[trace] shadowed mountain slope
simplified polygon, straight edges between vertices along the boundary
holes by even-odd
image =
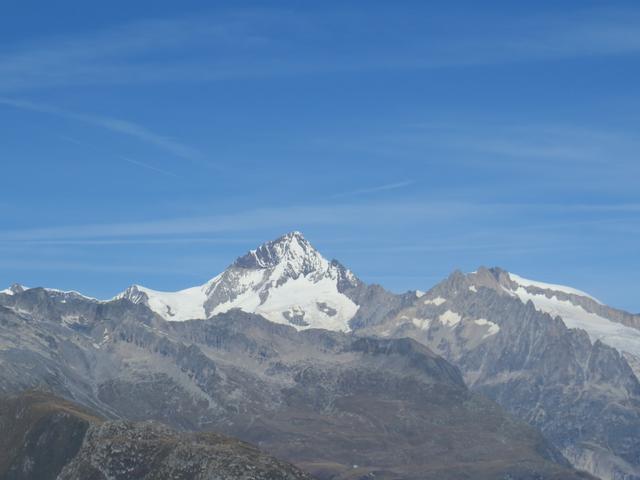
[[[455,273],[407,307],[391,314],[384,320],[360,330],[360,334],[387,337],[410,337],[428,346],[460,368],[468,385],[475,391],[486,394],[519,418],[538,428],[575,465],[607,479],[639,479],[640,472],[640,384],[627,359],[626,354],[607,344],[615,341],[615,336],[608,332],[604,339],[594,338],[595,333],[568,327],[564,318],[542,310],[531,299],[523,303],[522,295],[537,295],[536,301],[561,302],[568,313],[583,311],[577,302],[583,302],[588,307],[596,302],[563,287],[552,286],[555,290],[527,284],[526,289],[512,280],[508,273],[498,269],[480,269],[472,274]],[[598,326],[601,330],[608,325],[603,320]],[[616,328],[631,328],[620,323]],[[602,316],[605,307],[600,306]]]
[[[311,480],[312,477],[287,464],[262,453],[252,446],[224,436],[211,433],[178,433],[158,423],[150,422],[105,421],[81,407],[55,396],[39,392],[31,392],[21,395],[0,398],[0,424],[2,431],[0,438],[0,477],[4,480],[118,480],[138,479],[249,480]]]
[[[137,421],[156,420],[182,430],[217,431],[243,439],[322,478],[353,479],[373,474],[377,479],[472,478],[587,478],[571,469],[565,459],[534,430],[505,414],[497,404],[466,389],[459,370],[418,342],[408,339],[375,339],[316,329],[300,331],[235,309],[203,321],[167,322],[145,307],[125,299],[104,303],[32,289],[11,296],[12,304],[0,309],[0,366],[0,389],[9,393],[32,387],[43,387],[95,409],[106,417]]]

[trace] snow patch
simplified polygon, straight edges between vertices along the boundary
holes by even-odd
[[[139,286],[134,286],[138,291],[144,293],[147,297],[148,306],[155,312],[167,320],[178,321],[184,321],[192,319],[203,319],[206,317],[204,307],[204,302],[206,301],[205,286],[194,287],[175,292],[170,292],[158,291]]]
[[[259,294],[253,290],[248,290],[243,294],[230,301],[217,305],[212,314],[222,313],[234,308],[238,308],[244,311],[261,315],[274,323],[291,324],[283,315],[283,312],[289,312],[295,306],[296,311],[304,311],[304,322],[309,325],[292,325],[297,328],[322,328],[332,330],[346,331],[350,329],[348,322],[356,314],[358,307],[353,301],[338,291],[335,280],[325,277],[316,282],[306,277],[300,277],[296,279],[291,279],[279,286],[270,288],[266,299],[262,304]],[[330,315],[318,308],[318,303],[324,304],[337,312],[335,315]]]
[[[80,297],[84,299],[95,301],[99,301],[99,300],[93,297],[88,296],[84,295],[77,291],[73,290],[68,290],[68,291],[50,288],[43,288],[46,292],[64,296],[73,296]]]
[[[462,318],[458,313],[448,310],[439,316],[440,322],[445,325],[450,327],[454,327],[460,322]]]
[[[433,299],[428,299],[424,301],[424,304],[429,305],[434,305],[438,306],[446,302],[447,300],[441,297],[436,297]]]
[[[431,319],[417,318],[412,318],[411,321],[414,326],[423,330],[427,330],[429,327],[431,323]]]
[[[71,327],[75,325],[80,325],[83,323],[83,319],[81,316],[77,315],[64,315],[62,316],[61,317],[62,323],[66,326]]]
[[[500,326],[495,323],[483,318],[474,320],[475,325],[484,326],[488,327],[488,331],[484,334],[483,339],[496,334],[500,331]]]

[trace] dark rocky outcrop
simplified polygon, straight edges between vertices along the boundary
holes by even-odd
[[[4,480],[125,480],[133,479],[232,480],[312,480],[310,476],[292,466],[277,460],[238,440],[212,433],[178,433],[161,424],[154,422],[107,421],[79,406],[52,395],[40,392],[30,392],[22,395],[0,398],[0,477]]]

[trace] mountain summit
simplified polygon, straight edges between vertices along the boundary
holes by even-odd
[[[251,269],[266,268],[274,268],[280,265],[285,265],[290,269],[290,273],[296,276],[314,271],[319,269],[326,268],[326,261],[320,254],[304,237],[300,231],[293,231],[282,236],[276,239],[265,243],[236,260],[233,265],[239,267]]]
[[[116,298],[126,298],[135,303],[143,303],[167,320],[177,321],[206,318],[236,308],[246,312],[259,314],[276,323],[289,324],[298,329],[317,328],[345,331],[349,330],[349,322],[357,312],[359,306],[344,293],[345,289],[357,287],[361,283],[351,272],[336,261],[328,261],[308,242],[300,232],[294,231],[264,244],[240,257],[223,272],[203,285],[175,292],[163,292],[136,285],[130,287]]]
[[[339,262],[326,260],[299,232],[291,232],[246,253],[208,283],[176,292],[159,292],[135,284],[112,301],[98,301],[76,293],[49,289],[16,287],[0,292],[0,326],[0,362],[0,392],[41,384],[58,385],[67,393],[75,382],[74,397],[112,412],[119,409],[141,420],[152,410],[160,420],[171,419],[179,426],[200,424],[203,418],[221,420],[220,412],[236,412],[238,417],[224,419],[223,425],[241,429],[228,432],[259,443],[285,425],[299,425],[286,408],[277,422],[270,424],[279,406],[313,405],[310,415],[347,408],[335,425],[344,428],[344,417],[354,421],[346,430],[358,433],[358,449],[369,444],[359,434],[385,417],[384,434],[402,424],[407,430],[367,458],[398,460],[391,444],[406,453],[404,441],[411,438],[411,445],[434,425],[447,425],[435,404],[422,411],[426,400],[449,406],[453,396],[440,397],[442,384],[433,389],[408,385],[407,368],[421,370],[430,364],[414,347],[419,344],[459,368],[465,383],[542,432],[572,464],[605,480],[640,479],[640,330],[640,316],[615,309],[574,288],[530,280],[498,268],[480,268],[468,274],[457,271],[428,291],[394,294],[377,285],[366,285]],[[298,443],[297,457],[288,438],[282,453],[307,462],[306,452],[338,452],[345,465],[362,464],[351,456],[352,444],[338,442],[331,432],[329,444],[318,443],[315,423],[308,443]],[[384,396],[398,389],[403,398],[414,391],[418,403],[401,406],[402,416],[388,417],[398,399]],[[346,371],[357,350],[368,358],[368,370]],[[429,428],[424,429],[422,413],[407,417],[405,412],[429,412]],[[357,391],[365,391],[367,398],[353,400]],[[399,378],[394,372],[381,373],[381,369],[399,369]],[[125,372],[119,377],[115,365],[123,365]],[[424,447],[416,450],[423,462]],[[374,416],[365,419],[357,410]],[[408,363],[397,362],[405,354]],[[351,344],[353,338],[368,339]]]

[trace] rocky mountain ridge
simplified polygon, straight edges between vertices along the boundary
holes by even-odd
[[[9,389],[30,386],[45,378],[64,394],[116,417],[123,408],[131,418],[142,418],[150,410],[158,419],[183,428],[202,428],[224,417],[223,412],[240,408],[231,401],[234,385],[256,385],[256,389],[240,389],[247,411],[255,408],[256,399],[274,405],[282,402],[282,388],[296,381],[304,357],[323,362],[345,357],[349,349],[319,353],[315,344],[301,343],[309,352],[276,342],[273,337],[283,335],[294,343],[305,337],[330,344],[346,332],[353,336],[388,340],[412,338],[458,367],[467,386],[487,396],[540,431],[576,466],[606,479],[640,479],[640,446],[636,432],[640,430],[640,392],[638,386],[638,316],[607,307],[583,292],[571,288],[528,280],[503,270],[481,268],[469,274],[457,272],[427,292],[390,293],[379,286],[366,284],[338,262],[325,260],[298,231],[290,233],[240,257],[229,268],[206,284],[179,292],[158,292],[134,286],[112,301],[97,301],[73,292],[15,287],[0,294],[0,320],[19,328],[4,332],[4,340],[13,346],[0,357],[6,369],[0,384]],[[168,398],[153,404],[151,397],[166,388],[178,388],[179,407]],[[274,329],[255,328],[253,313],[281,325]],[[331,393],[336,384],[325,372],[317,381]],[[125,405],[127,395],[137,395],[152,404]],[[210,394],[217,382],[223,382],[225,396]],[[225,355],[230,334],[239,350]],[[109,370],[122,368],[126,378],[113,378]],[[80,370],[96,379],[98,385],[88,385]],[[302,337],[289,337],[287,326],[299,331]],[[282,360],[283,351],[292,353],[295,360]],[[148,363],[161,351],[159,365]],[[252,333],[237,331],[237,321]],[[231,329],[220,336],[222,325]],[[142,366],[155,373],[149,378]],[[58,356],[49,356],[54,346]],[[209,320],[188,321],[191,317]],[[28,333],[15,333],[26,327]],[[56,370],[53,377],[44,374]]]
[[[411,305],[386,317],[383,321],[363,328],[359,333],[387,338],[410,337],[428,346],[460,368],[468,385],[495,400],[513,414],[539,429],[578,467],[607,479],[640,479],[639,459],[640,445],[640,384],[636,373],[622,352],[605,343],[610,337],[592,340],[588,331],[578,328],[568,328],[572,322],[543,310],[530,299],[523,299],[522,286],[503,270],[482,268],[470,274],[455,273],[419,298]],[[527,290],[557,303],[557,295],[576,296],[574,294],[532,286]]]
[[[466,389],[460,370],[413,339],[371,338],[319,329],[297,330],[236,309],[204,320],[167,322],[144,305],[122,299],[106,303],[56,296],[43,289],[31,289],[10,297],[11,303],[0,308],[0,392],[11,393],[33,388],[44,389],[78,402],[108,419],[140,422],[152,420],[182,431],[218,431],[250,442],[267,452],[292,463],[322,479],[454,479],[472,476],[479,479],[507,478],[520,479],[590,478],[572,469],[562,455],[531,427],[510,417],[495,403]]]
[[[165,478],[204,480],[312,480],[312,477],[292,466],[268,456],[248,444],[224,436],[211,433],[179,433],[161,424],[154,422],[107,421],[83,407],[52,395],[40,392],[29,392],[16,396],[0,397],[0,423],[3,433],[0,439],[0,478],[8,480],[113,480],[144,479],[148,480]]]

